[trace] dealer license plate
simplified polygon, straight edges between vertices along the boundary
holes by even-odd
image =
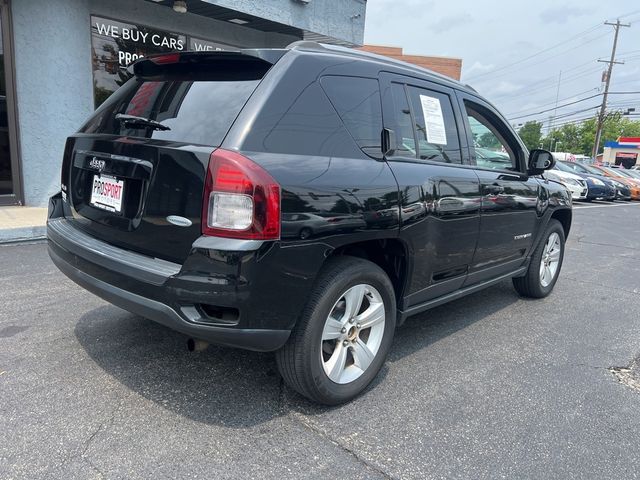
[[[120,213],[122,208],[122,201],[124,190],[124,181],[109,176],[101,175],[94,175],[92,189],[90,204],[93,206],[116,213]]]

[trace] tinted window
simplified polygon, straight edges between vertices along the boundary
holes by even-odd
[[[347,129],[356,142],[365,153],[378,158],[382,157],[381,146],[382,115],[379,86],[377,79],[337,76],[326,76],[321,79],[321,84],[331,102],[343,121]]]
[[[503,170],[518,170],[518,159],[513,149],[505,139],[500,129],[499,121],[495,119],[489,120],[488,116],[465,102],[468,120],[474,148],[477,166],[484,168]]]
[[[260,80],[230,81],[209,81],[205,80],[191,81],[180,80],[152,81],[131,80],[108,99],[80,131],[87,133],[99,133],[132,136],[218,146],[221,142],[243,106]],[[119,113],[142,117],[156,121],[169,128],[169,130],[156,130],[132,125],[126,126],[114,117]]]
[[[396,140],[396,154],[402,156],[417,157],[417,150],[415,146],[415,140],[410,108],[408,102],[404,85],[393,82],[391,87],[394,109],[394,120]]]
[[[418,158],[425,160],[439,161],[449,163],[461,163],[461,157],[457,126],[451,101],[448,95],[438,92],[408,85],[407,90],[411,104],[411,108],[414,119],[415,136],[418,142],[417,154]]]
[[[364,156],[346,129],[342,121],[318,82],[306,85],[301,92],[298,78],[292,85],[285,82],[292,80],[286,80],[281,83],[275,93],[271,94],[262,110],[255,120],[253,126],[242,147],[246,151],[277,153],[316,156],[337,156],[347,158],[355,158]]]

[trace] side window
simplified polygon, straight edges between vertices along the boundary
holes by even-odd
[[[415,136],[417,140],[417,155],[418,159],[437,161],[448,163],[461,163],[461,153],[456,122],[450,97],[442,93],[408,85],[407,90],[414,119]]]
[[[361,149],[367,154],[376,158],[382,158],[381,140],[382,124],[382,114],[379,85],[377,79],[340,76],[324,76],[320,82],[322,87],[341,118],[347,129]]]
[[[392,83],[391,88],[394,110],[394,120],[396,139],[396,154],[402,156],[417,157],[417,150],[415,144],[415,139],[410,108],[407,99],[405,88],[403,84],[396,83]]]
[[[483,168],[518,171],[518,160],[514,151],[494,123],[488,119],[488,115],[485,115],[465,101],[466,111],[474,147],[477,166]]]

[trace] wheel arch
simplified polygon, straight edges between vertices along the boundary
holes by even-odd
[[[397,238],[385,238],[356,242],[342,245],[332,250],[327,259],[339,256],[351,256],[368,260],[382,268],[389,277],[393,285],[397,306],[402,300],[408,279],[409,271],[407,248],[403,241]]]
[[[568,208],[563,208],[557,209],[551,215],[550,219],[554,219],[558,220],[561,224],[563,228],[565,236],[565,239],[568,238],[572,221],[572,210]]]

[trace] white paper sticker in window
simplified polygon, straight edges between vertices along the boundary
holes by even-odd
[[[425,124],[427,140],[430,144],[447,145],[446,132],[441,105],[440,99],[424,95],[420,95],[420,97]]]

